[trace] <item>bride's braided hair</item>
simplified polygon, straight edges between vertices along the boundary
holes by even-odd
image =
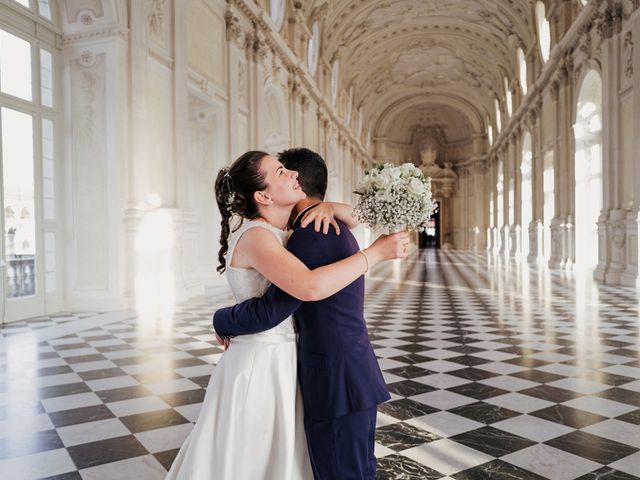
[[[215,191],[216,199],[221,216],[221,228],[220,243],[221,247],[218,253],[218,259],[220,264],[217,268],[218,273],[223,273],[226,268],[226,262],[225,255],[228,250],[228,239],[231,232],[230,221],[234,214],[244,219],[256,219],[259,215],[258,208],[254,198],[254,192],[263,190],[267,187],[264,176],[260,170],[261,160],[269,154],[261,151],[249,151],[244,154],[234,161],[230,167],[225,167],[219,171],[215,184]]]

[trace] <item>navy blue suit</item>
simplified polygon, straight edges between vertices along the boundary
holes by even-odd
[[[214,328],[220,336],[233,336],[256,333],[270,329],[294,313],[299,333],[298,354],[298,375],[304,402],[305,426],[312,465],[316,479],[373,479],[375,475],[375,458],[373,454],[376,406],[390,398],[389,394],[369,340],[363,313],[364,295],[364,275],[328,299],[315,302],[302,302],[272,285],[262,297],[247,300],[237,305],[217,310],[214,315]],[[360,249],[347,226],[340,222],[341,233],[339,237],[331,227],[327,235],[314,231],[313,226],[302,228],[297,221],[286,248],[312,269],[338,261],[354,254]]]

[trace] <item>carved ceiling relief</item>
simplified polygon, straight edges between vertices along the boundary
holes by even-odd
[[[101,0],[86,0],[82,2],[78,2],[77,0],[65,0],[65,6],[64,10],[66,11],[67,19],[68,23],[75,23],[80,22],[86,25],[86,17],[83,21],[83,15],[89,14],[91,18],[90,25],[95,18],[103,17],[104,14]]]

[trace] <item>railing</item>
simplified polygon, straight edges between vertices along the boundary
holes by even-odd
[[[31,254],[27,255],[18,255],[12,254],[8,256],[7,279],[7,293],[9,298],[13,298],[31,295],[35,295],[35,255]]]

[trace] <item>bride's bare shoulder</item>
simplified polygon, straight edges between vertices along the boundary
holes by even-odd
[[[258,226],[253,226],[242,233],[236,245],[231,263],[231,266],[238,268],[248,268],[253,267],[255,255],[259,254],[263,255],[267,253],[285,249],[273,233],[266,228]]]

